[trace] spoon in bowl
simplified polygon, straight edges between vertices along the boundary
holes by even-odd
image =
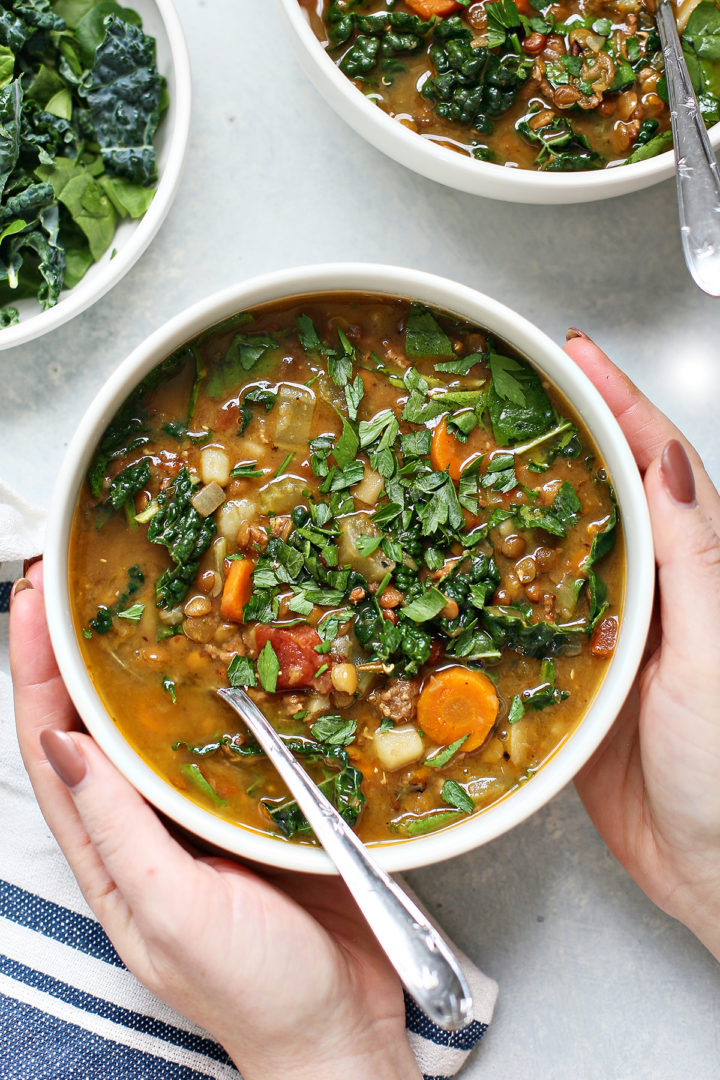
[[[670,0],[661,0],[656,9],[656,19],[663,50],[676,160],[676,174],[682,247],[689,272],[700,289],[714,297],[720,296],[720,173],[690,77],[677,30],[674,8]]]
[[[427,916],[377,864],[363,844],[289,751],[266,717],[242,689],[222,688],[217,692],[238,714],[254,736],[298,803],[316,836],[344,880],[377,939],[407,990],[424,1012],[440,1027],[451,1030],[462,1029],[472,1022],[472,1000],[467,982],[449,944]]]

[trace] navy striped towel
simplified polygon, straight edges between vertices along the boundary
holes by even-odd
[[[0,485],[0,622],[0,759],[3,763],[3,783],[0,792],[0,819],[3,823],[3,840],[0,846],[0,1080],[239,1080],[237,1071],[223,1049],[210,1036],[149,993],[123,965],[106,935],[88,908],[65,861],[39,811],[21,761],[15,736],[7,647],[7,614],[11,582],[23,572],[20,560],[42,549],[42,513],[20,503]],[[450,1034],[437,1028],[410,999],[406,999],[407,1032],[425,1080],[443,1080],[456,1074],[486,1030],[494,1008],[498,986],[463,957],[474,1000],[474,1022],[464,1031]]]

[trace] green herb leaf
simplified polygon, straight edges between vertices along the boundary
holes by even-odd
[[[253,687],[257,685],[257,681],[254,668],[251,660],[247,657],[236,654],[231,660],[227,670],[227,676],[228,682],[231,687],[240,688]]]
[[[339,715],[328,715],[321,718],[310,726],[313,735],[319,742],[333,746],[345,746],[350,744],[354,738],[357,726],[355,721],[351,719],[345,719]]]
[[[352,425],[343,419],[342,422],[343,425],[342,432],[335,445],[333,453],[337,464],[339,468],[343,468],[350,463],[355,461],[359,447],[359,439],[357,433]]]
[[[451,340],[442,329],[431,312],[424,308],[414,305],[411,309],[407,322],[405,347],[407,355],[412,358],[433,357],[453,357],[454,353]]]
[[[193,762],[184,764],[180,766],[180,773],[188,780],[204,795],[213,803],[217,806],[228,806],[227,801],[218,796],[214,789],[202,773],[198,764]]]
[[[167,676],[162,676],[162,685],[164,690],[169,693],[173,704],[177,703],[176,685],[174,681]]]
[[[273,693],[276,691],[277,681],[280,669],[280,664],[276,654],[269,640],[268,640],[261,651],[257,659],[257,673],[261,686],[266,692]]]
[[[524,716],[525,708],[521,696],[517,693],[512,700],[508,715],[508,722],[512,724],[518,722]]]
[[[464,788],[457,782],[452,780],[446,780],[441,791],[441,797],[443,801],[452,806],[467,813],[472,813],[475,807],[474,801],[468,794]]]
[[[422,595],[401,608],[402,614],[417,623],[425,622],[436,617],[447,603],[447,598],[435,586],[426,589]]]
[[[468,733],[451,744],[441,749],[425,759],[423,764],[435,768],[442,768],[451,760],[460,749],[469,736]]]
[[[120,618],[135,622],[139,622],[143,614],[145,608],[145,604],[136,603],[126,610],[117,612],[117,617]]]

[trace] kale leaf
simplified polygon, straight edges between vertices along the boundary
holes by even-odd
[[[175,565],[164,572],[155,584],[157,606],[161,608],[172,608],[183,601],[198,571],[200,558],[209,546],[216,531],[216,526],[212,518],[202,518],[191,504],[191,498],[197,485],[193,483],[187,468],[183,468],[177,475],[170,486],[157,495],[158,511],[150,520],[147,535],[149,541],[163,545],[167,548]]]
[[[568,651],[574,651],[580,639],[585,633],[584,627],[576,625],[564,626],[543,622],[534,623],[530,621],[532,609],[530,604],[515,604],[506,606],[492,606],[484,608],[482,614],[485,625],[495,644],[499,648],[507,647],[515,649],[526,656],[543,657],[558,655]]]
[[[97,48],[93,68],[83,81],[80,92],[86,103],[89,123],[102,152],[103,161],[108,172],[139,184],[150,184],[157,176],[156,158],[152,140],[159,124],[163,82],[157,71],[155,59],[155,41],[138,28],[111,14],[104,19],[105,38]]]
[[[119,217],[140,217],[146,212],[154,193],[147,185],[157,175],[152,141],[164,103],[164,82],[155,68],[154,42],[138,29],[139,15],[111,0],[28,0],[15,0],[10,11],[8,3],[0,5],[0,305],[34,295],[45,309],[57,303],[63,288],[72,288],[111,245]]]

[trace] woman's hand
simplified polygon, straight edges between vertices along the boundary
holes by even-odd
[[[583,802],[609,848],[656,905],[686,924],[720,960],[720,538],[720,497],[696,453],[679,431],[588,338],[570,330],[565,350],[593,381],[619,421],[641,470],[650,509],[658,571],[658,603],[643,670],[613,730],[575,781]]]
[[[416,1080],[421,1075],[406,1039],[402,987],[343,884],[334,878],[277,874],[269,882],[230,860],[198,857],[171,837],[149,805],[115,769],[90,737],[83,734],[55,663],[45,622],[41,564],[35,564],[14,592],[11,610],[11,659],[19,740],[24,761],[43,813],[71,867],[86,898],[126,965],[148,988],[221,1041],[247,1080],[296,1080],[326,1076],[346,1080]]]

